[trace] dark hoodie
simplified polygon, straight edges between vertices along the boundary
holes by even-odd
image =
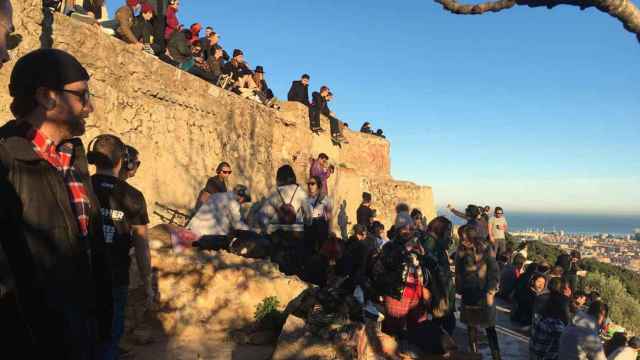
[[[288,93],[288,101],[299,102],[309,107],[309,102],[308,85],[304,85],[301,80],[296,80],[298,81],[293,81],[290,89]]]

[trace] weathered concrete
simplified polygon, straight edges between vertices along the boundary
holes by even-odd
[[[150,208],[156,201],[182,209],[190,209],[198,192],[219,161],[231,161],[234,170],[232,183],[245,183],[259,199],[273,189],[276,168],[285,163],[294,165],[301,184],[307,179],[309,158],[317,156],[321,152],[327,153],[338,170],[329,183],[337,214],[340,204],[346,201],[346,214],[355,224],[355,211],[363,191],[371,191],[382,221],[389,225],[396,202],[401,200],[421,209],[430,218],[435,215],[431,188],[395,181],[390,176],[389,142],[373,136],[350,131],[345,134],[349,142],[341,147],[333,146],[327,134],[319,136],[308,131],[308,118],[304,106],[286,102],[278,112],[220,89],[134,49],[90,26],[56,14],[53,23],[53,46],[73,53],[88,69],[92,77],[90,85],[95,95],[95,112],[89,119],[85,142],[102,133],[114,133],[140,150],[142,166],[133,183],[144,192]],[[16,30],[24,40],[12,54],[14,58],[0,73],[0,83],[6,85],[15,59],[40,46],[42,24],[41,0],[14,1]],[[8,94],[4,91],[0,95],[0,118],[11,119]],[[323,119],[323,127],[329,128],[327,119]],[[152,221],[157,223],[160,219],[153,217]]]

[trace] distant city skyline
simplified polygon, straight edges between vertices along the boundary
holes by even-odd
[[[383,128],[391,143],[393,177],[433,187],[437,205],[485,203],[521,211],[616,214],[640,214],[640,74],[640,44],[616,19],[592,8],[582,11],[575,7],[559,6],[553,9],[517,7],[501,13],[478,16],[457,16],[445,12],[434,1],[348,1],[328,0],[324,2],[249,0],[242,3],[251,16],[239,16],[236,2],[183,1],[178,16],[185,26],[197,21],[221,34],[221,43],[229,51],[240,47],[251,66],[264,65],[268,82],[279,98],[285,98],[290,83],[304,73],[311,73],[311,91],[328,84],[336,96],[330,107],[356,131],[365,120],[375,128]],[[111,15],[125,1],[107,0]]]

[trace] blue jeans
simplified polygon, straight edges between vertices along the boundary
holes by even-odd
[[[124,327],[126,308],[128,297],[128,286],[124,286],[120,287],[116,287],[112,288],[113,305],[112,336],[111,340],[105,347],[103,358],[103,360],[116,360],[119,358],[118,347],[120,341],[124,333]]]

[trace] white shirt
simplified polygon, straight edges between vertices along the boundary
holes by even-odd
[[[611,354],[609,355],[608,359],[611,360],[636,360],[638,356],[638,351],[634,350],[633,348],[626,346],[621,348],[620,348],[615,351]]]
[[[260,212],[259,217],[261,223],[266,228],[269,234],[277,230],[296,231],[304,231],[304,224],[310,224],[312,217],[312,211],[308,201],[308,197],[305,191],[299,186],[295,184],[278,187],[279,193],[277,190],[267,198]],[[295,223],[291,225],[279,224],[277,209],[283,204],[283,200],[285,204],[291,204],[296,212],[297,218]]]
[[[249,230],[249,228],[243,220],[240,211],[241,207],[239,202],[236,199],[235,193],[231,192],[225,192],[212,194],[207,201],[199,209],[186,227],[201,236],[208,235],[228,235],[233,230]]]
[[[328,196],[322,195],[322,199],[318,200],[318,196],[313,197],[309,196],[308,199],[308,203],[312,211],[312,218],[323,218],[327,220],[331,219],[332,215],[332,207],[331,200]]]

